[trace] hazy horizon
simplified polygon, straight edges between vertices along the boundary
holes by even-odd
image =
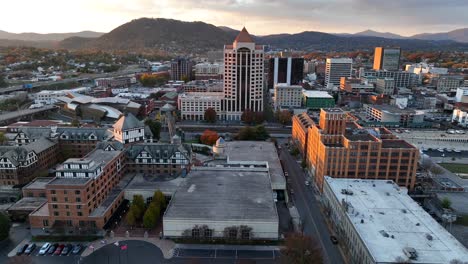
[[[185,21],[201,21],[218,26],[225,26],[239,30],[245,25],[252,34],[259,35],[286,33],[297,33],[305,31],[316,31],[332,33],[355,33],[370,29],[379,32],[389,32],[405,36],[410,36],[421,33],[434,33],[451,31],[456,29],[468,27],[468,1],[458,0],[437,1],[433,0],[415,0],[408,2],[399,0],[391,1],[367,0],[199,0],[135,0],[130,2],[122,0],[83,0],[72,2],[55,0],[32,1],[28,0],[6,0],[1,5],[5,11],[0,18],[1,30],[13,33],[65,33],[85,31],[108,32],[119,26],[132,20],[144,17],[173,19]],[[21,15],[17,12],[8,12],[8,10],[21,10]]]

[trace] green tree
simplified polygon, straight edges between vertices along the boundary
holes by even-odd
[[[282,257],[281,259],[282,263],[318,264],[323,264],[323,259],[321,250],[317,242],[310,237],[297,233],[286,236],[285,247],[281,249]]]
[[[185,82],[186,83],[190,81],[190,78],[188,76],[184,75],[182,77],[181,75],[181,80]]]
[[[146,211],[143,217],[143,224],[145,228],[151,229],[155,227],[157,222],[158,215],[156,215],[156,209],[153,207],[157,207],[153,204],[151,204]]]
[[[132,207],[131,206],[126,216],[126,220],[129,225],[131,226],[135,225],[136,221],[136,219],[134,211]]]
[[[451,200],[449,198],[445,197],[446,198],[443,198],[441,202],[441,206],[446,209],[447,209],[451,208],[451,204],[452,204]]]
[[[210,123],[215,123],[216,121],[217,115],[216,111],[212,108],[210,107],[205,110],[204,117],[205,121],[209,122]]]
[[[145,203],[142,195],[134,195],[131,207],[131,210],[133,210],[136,219],[138,220],[142,218],[145,211]]]
[[[71,123],[72,126],[75,127],[79,127],[80,125],[80,123],[78,119],[73,119]]]
[[[9,237],[9,230],[10,232],[11,223],[9,217],[5,214],[0,212],[0,241],[1,241]]]
[[[0,145],[4,145],[7,141],[8,140],[5,135],[4,132],[0,132]]]
[[[236,137],[239,140],[254,140],[255,138],[255,131],[252,127],[248,126],[246,127],[241,128],[239,132]]]
[[[162,209],[166,207],[166,200],[164,194],[159,190],[158,190],[154,192],[152,203],[154,203],[160,207]]]
[[[255,134],[255,140],[265,140],[269,138],[270,136],[266,129],[263,125],[259,125],[254,128]]]
[[[149,119],[149,118],[145,120],[145,125],[149,127],[153,135],[153,139],[154,138],[158,140],[160,139],[161,123],[155,120]]]
[[[7,87],[8,85],[8,83],[6,81],[4,76],[0,74],[0,88]]]

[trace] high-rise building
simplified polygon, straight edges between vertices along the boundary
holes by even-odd
[[[393,180],[399,185],[413,189],[416,179],[416,172],[419,155],[418,149],[405,141],[399,139],[388,130],[384,128],[373,128],[365,129],[355,122],[353,118],[339,108],[321,109],[319,120],[311,117],[307,126],[302,126],[300,122],[293,122],[293,131],[307,129],[307,139],[307,144],[302,141],[296,141],[307,146],[306,153],[306,163],[312,174],[318,187],[322,189],[325,176],[340,178],[359,178]]]
[[[393,78],[389,78],[384,77],[380,78],[377,78],[376,83],[376,92],[386,95],[393,95],[395,92],[395,81]]]
[[[263,111],[263,94],[264,72],[264,46],[255,44],[247,30],[243,28],[234,41],[232,45],[225,45],[224,50],[224,107],[227,120],[239,120],[244,110],[249,109],[255,112],[259,111]]]
[[[340,84],[341,77],[351,77],[352,71],[352,59],[348,58],[329,58],[326,60],[325,79],[325,85],[326,87],[330,84],[334,86],[339,86]]]
[[[285,83],[288,85],[297,85],[302,81],[304,72],[304,58],[290,58],[272,58],[269,60],[268,79],[268,88],[273,90],[273,87],[279,83]]]
[[[179,81],[187,79],[188,80],[192,80],[193,78],[192,74],[193,68],[193,62],[188,59],[183,58],[179,58],[174,60],[171,62],[171,72],[170,70],[171,76],[171,80],[175,81]]]
[[[400,54],[401,52],[400,48],[391,48],[377,47],[375,48],[374,59],[374,64],[373,69],[375,70],[379,70],[398,71],[399,69]]]

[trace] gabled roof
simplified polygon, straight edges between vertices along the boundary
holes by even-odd
[[[168,159],[172,157],[174,153],[178,151],[182,154],[188,159],[190,159],[189,156],[191,153],[191,147],[188,145],[183,144],[183,145],[170,144],[150,143],[143,144],[136,144],[129,147],[126,152],[128,157],[131,159],[135,159],[143,150],[149,153],[153,159]]]
[[[113,125],[114,129],[123,131],[124,130],[142,127],[144,127],[144,123],[136,118],[133,114],[129,113],[127,113],[127,114],[123,116]]]
[[[238,35],[234,41],[235,42],[251,43],[255,43],[254,42],[252,38],[244,26],[243,28]]]

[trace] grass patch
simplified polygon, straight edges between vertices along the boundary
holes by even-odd
[[[104,238],[101,236],[35,236],[33,237],[32,237],[31,241],[36,242],[90,242]]]
[[[468,164],[452,163],[439,163],[439,165],[452,172],[453,173],[468,173]]]
[[[468,226],[468,215],[463,215],[465,216],[458,216],[456,221],[455,224],[459,225]]]

